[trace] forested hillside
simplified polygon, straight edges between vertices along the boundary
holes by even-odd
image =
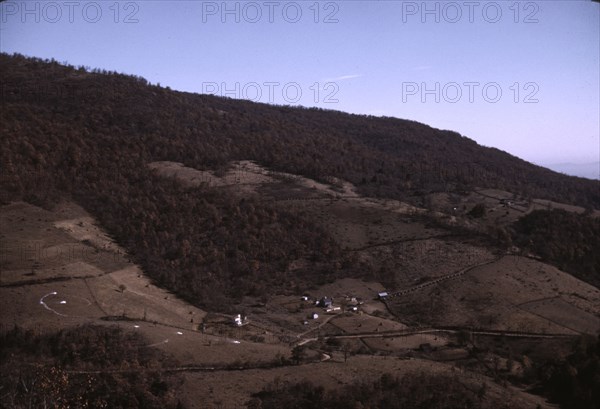
[[[413,121],[353,115],[340,112],[267,105],[212,96],[176,92],[149,84],[142,78],[111,73],[92,72],[47,61],[3,54],[0,58],[2,80],[3,134],[7,136],[2,152],[2,160],[10,159],[19,175],[21,188],[27,184],[25,173],[54,168],[57,182],[81,171],[111,165],[97,162],[106,157],[118,162],[123,157],[131,165],[160,160],[178,161],[197,168],[212,168],[225,165],[230,160],[252,159],[272,168],[320,179],[331,174],[357,184],[364,195],[401,198],[424,192],[477,186],[499,188],[523,195],[600,208],[600,195],[597,182],[563,175],[531,164],[496,149],[481,147],[472,140],[450,131],[441,131]]]
[[[284,211],[253,199],[241,200],[210,189],[194,189],[157,177],[147,166],[152,161],[175,161],[199,169],[224,169],[231,160],[249,159],[276,170],[300,174],[319,180],[334,176],[354,182],[363,195],[419,201],[422,193],[440,190],[464,190],[476,186],[501,188],[524,195],[600,208],[600,195],[597,182],[561,175],[528,163],[496,149],[485,148],[451,131],[440,131],[415,122],[390,118],[376,118],[321,110],[274,106],[173,91],[149,84],[141,78],[66,66],[50,61],[1,54],[0,63],[2,109],[0,114],[2,178],[0,196],[3,202],[21,199],[48,207],[63,197],[72,198],[89,210],[152,278],[194,303],[224,308],[223,297],[264,296],[270,287],[285,290],[336,277],[371,274],[369,265],[361,265],[340,250],[330,236],[309,217]],[[310,267],[291,269],[292,262],[299,260],[311,260]]]
[[[600,287],[600,227],[600,219],[558,209],[556,210],[537,210],[521,218],[513,226],[515,241],[520,247],[527,248],[540,256],[543,260],[556,266],[595,286]]]
[[[177,395],[177,388],[181,382],[178,377],[162,373],[158,369],[160,364],[175,366],[175,360],[163,352],[145,346],[148,342],[138,333],[125,333],[121,328],[86,325],[46,334],[36,334],[31,330],[26,330],[16,326],[11,330],[0,334],[0,366],[3,375],[0,380],[2,391],[2,407],[13,408],[51,407],[56,408],[76,407],[81,408],[181,408]],[[131,371],[118,371],[128,367]]]

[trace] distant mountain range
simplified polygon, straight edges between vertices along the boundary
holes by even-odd
[[[600,180],[600,161],[595,162],[585,163],[569,163],[547,164],[542,164],[542,166],[567,175],[582,177],[590,179]]]

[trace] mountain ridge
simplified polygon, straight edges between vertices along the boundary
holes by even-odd
[[[313,108],[278,106],[170,90],[150,85],[142,78],[111,73],[102,74],[60,65],[56,62],[1,54],[3,106],[8,109],[3,118],[12,124],[26,113],[17,110],[26,106],[31,113],[51,119],[53,126],[69,129],[70,139],[59,144],[75,151],[87,145],[108,145],[142,161],[172,160],[203,169],[223,167],[232,160],[254,160],[273,169],[302,175],[319,180],[331,176],[347,180],[356,185],[361,193],[368,196],[403,199],[418,203],[422,192],[458,190],[475,186],[501,188],[525,196],[538,197],[600,209],[600,195],[595,181],[566,176],[530,163],[498,149],[480,146],[476,142],[453,131],[441,130],[411,120],[371,117]],[[36,172],[36,162],[18,155],[29,172]],[[48,159],[55,162],[64,162],[64,153]],[[3,132],[10,136],[12,129],[5,126]],[[30,143],[34,151],[39,149],[34,142]],[[2,149],[5,160],[7,149]],[[94,134],[97,140],[88,139]]]

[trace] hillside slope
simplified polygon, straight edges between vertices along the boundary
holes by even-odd
[[[600,208],[597,182],[564,176],[530,164],[498,150],[481,147],[474,142],[450,131],[439,131],[422,124],[390,118],[371,118],[329,111],[272,106],[178,92],[148,85],[144,79],[112,73],[92,73],[53,62],[0,54],[2,94],[0,161],[3,165],[0,192],[3,202],[23,199],[37,205],[50,206],[64,196],[75,200],[96,218],[152,279],[197,305],[228,309],[228,299],[238,300],[247,295],[262,297],[276,291],[299,291],[308,285],[342,277],[380,278],[388,281],[394,266],[358,261],[356,253],[346,253],[321,221],[308,214],[266,200],[265,192],[244,198],[204,184],[196,187],[158,176],[149,164],[164,161],[178,162],[197,170],[214,169],[216,175],[225,173],[233,160],[253,160],[266,168],[330,182],[332,176],[355,184],[357,194],[422,202],[423,193],[437,190],[463,190],[481,186],[502,187],[525,196],[543,197]],[[298,192],[306,196],[308,188]]]
[[[2,132],[4,137],[0,159],[6,164],[3,187],[24,190],[40,176],[51,186],[68,184],[78,176],[86,180],[99,177],[106,167],[121,169],[121,173],[148,162],[166,160],[180,162],[197,169],[218,168],[233,160],[254,160],[270,168],[322,180],[330,175],[355,183],[361,195],[418,200],[420,193],[483,187],[504,189],[523,196],[543,198],[600,209],[600,193],[597,182],[563,175],[529,163],[496,149],[483,147],[473,141],[454,132],[438,130],[413,121],[352,115],[340,112],[266,105],[218,97],[177,92],[151,85],[141,78],[97,71],[92,73],[53,62],[3,54],[0,58],[0,71],[2,79]],[[44,173],[50,168],[54,174],[51,181]]]
[[[151,85],[141,78],[84,70],[20,56],[0,55],[1,96],[0,138],[0,254],[0,335],[18,323],[26,330],[51,331],[23,342],[17,329],[4,335],[25,347],[14,348],[6,369],[13,375],[4,382],[18,399],[23,395],[17,374],[21,362],[36,362],[30,346],[65,339],[65,353],[44,356],[48,363],[64,368],[70,376],[93,375],[110,381],[113,377],[136,395],[141,407],[179,405],[190,407],[256,407],[256,403],[282,405],[270,394],[283,378],[292,385],[308,378],[329,395],[391,373],[412,378],[441,395],[477,391],[474,407],[555,407],[520,388],[541,384],[549,397],[562,394],[551,382],[575,386],[561,402],[598,401],[586,391],[598,390],[587,379],[595,379],[597,354],[564,360],[562,353],[577,334],[594,334],[600,329],[599,290],[533,258],[539,256],[590,281],[599,274],[597,258],[592,252],[599,227],[592,211],[560,203],[599,208],[598,182],[560,175],[455,134],[405,120],[357,116],[338,112],[274,106],[177,92]],[[70,331],[91,333],[79,341],[86,346],[113,321],[132,339],[131,345],[113,337],[130,351],[132,369],[59,362],[59,357],[79,348]],[[322,308],[313,303],[325,296],[335,300],[337,309]],[[242,326],[232,325],[238,313],[250,319]],[[548,379],[549,362],[563,371]],[[64,385],[70,397],[80,384]],[[574,214],[555,213],[554,204]],[[385,300],[377,295],[384,290],[391,295]]]

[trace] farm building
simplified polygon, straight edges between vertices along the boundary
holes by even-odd
[[[332,306],[333,304],[333,299],[328,297],[324,297],[319,300],[318,305],[319,306],[323,308],[328,308]]]

